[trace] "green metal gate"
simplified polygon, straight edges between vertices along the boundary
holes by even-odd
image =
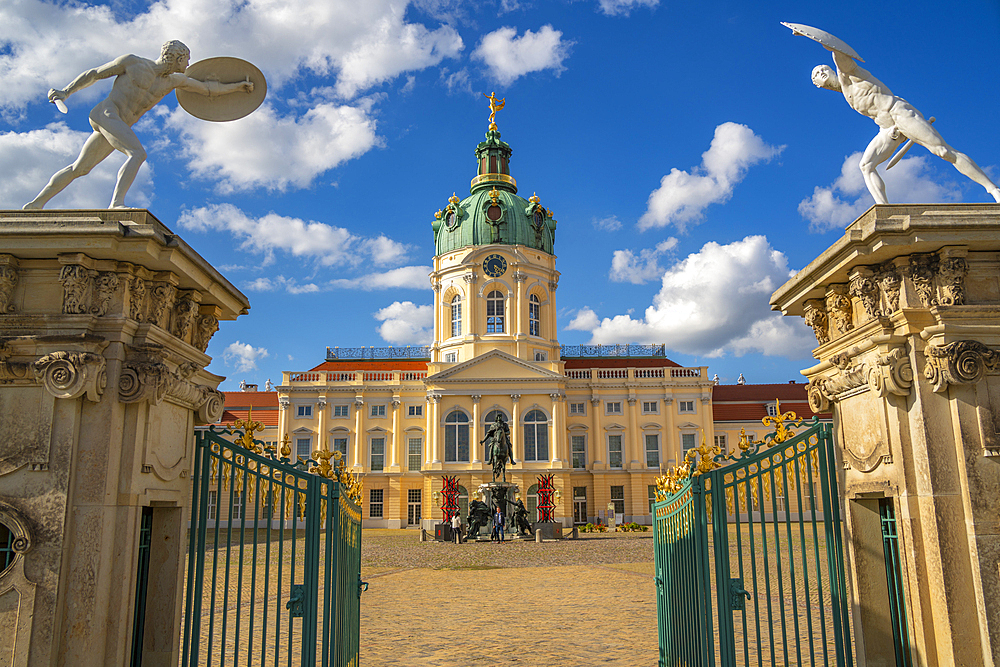
[[[687,460],[658,481],[658,501],[654,506],[654,534],[659,633],[659,664],[664,666],[801,665],[853,665],[844,569],[840,511],[830,425],[813,421],[806,430],[793,438],[783,420],[796,420],[794,413],[764,419],[779,429],[763,442],[740,441],[740,452],[730,455],[705,444],[689,452]]]
[[[258,422],[237,422],[244,430],[236,444],[220,436],[232,432],[211,430],[196,433],[192,512],[181,666],[201,666],[288,665],[335,667],[359,664],[360,596],[365,585],[360,579],[361,515],[359,482],[339,468],[339,454],[314,452],[319,461],[290,462],[287,444],[279,455],[251,437]]]

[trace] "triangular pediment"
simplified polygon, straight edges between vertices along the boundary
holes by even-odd
[[[701,428],[699,425],[691,422],[684,422],[686,423],[679,424],[676,428],[685,429],[696,429]]]
[[[479,383],[500,382],[548,382],[564,380],[564,376],[521,359],[500,350],[492,350],[486,353],[430,376],[426,380],[427,384],[441,384],[475,382]]]

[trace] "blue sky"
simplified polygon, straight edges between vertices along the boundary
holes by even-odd
[[[234,123],[208,123],[188,116],[170,95],[134,127],[150,155],[126,203],[148,209],[216,266],[252,300],[251,314],[221,325],[208,350],[225,390],[320,364],[327,346],[424,344],[430,339],[432,219],[454,191],[464,197],[475,171],[473,150],[487,129],[489,109],[481,93],[494,91],[507,101],[496,122],[514,151],[510,168],[524,197],[536,192],[557,220],[559,338],[562,343],[663,342],[681,365],[706,365],[724,381],[781,382],[800,378],[815,340],[802,322],[771,313],[767,303],[773,290],[837,239],[844,227],[872,203],[855,165],[877,126],[849,108],[841,95],[812,86],[810,70],[831,60],[823,47],[780,26],[782,20],[820,27],[848,42],[867,62],[863,66],[928,116],[933,115],[946,142],[967,153],[996,180],[1000,177],[1000,140],[995,121],[1000,99],[1000,4],[994,1],[931,2],[668,2],[664,0],[504,0],[464,3],[451,0],[326,0],[319,2],[218,0],[120,1],[103,4],[0,0],[0,208],[18,208],[35,195],[51,174],[74,159],[89,131],[87,112],[111,87],[104,81],[70,98],[65,117],[44,99],[49,87],[62,88],[83,70],[128,52],[154,59],[166,39],[185,41],[195,61],[224,54],[252,61],[268,77],[268,98],[257,113]],[[992,202],[987,193],[919,146],[885,177],[893,202]],[[117,154],[51,201],[50,208],[106,207],[122,157]]]

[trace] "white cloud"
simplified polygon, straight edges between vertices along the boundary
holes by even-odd
[[[94,67],[127,52],[153,59],[158,55],[159,45],[169,39],[181,39],[192,49],[192,61],[220,55],[236,55],[267,69],[270,88],[279,88],[303,69],[335,80],[338,93],[347,98],[401,74],[435,66],[444,59],[457,57],[464,48],[460,35],[448,24],[431,30],[419,23],[408,23],[405,18],[408,2],[401,0],[331,0],[295,3],[233,0],[161,0],[126,20],[118,20],[111,8],[80,3],[54,4],[40,0],[0,3],[0,45],[0,80],[5,82],[0,108],[8,117],[19,115],[28,101],[44,99],[47,88],[64,86],[85,67]],[[84,101],[106,94],[106,87],[97,86],[80,94]]]
[[[468,71],[464,68],[455,72],[449,72],[446,68],[442,68],[442,72],[441,77],[443,82],[450,92],[466,92],[472,94],[472,89],[470,77]]]
[[[544,25],[537,33],[527,30],[522,37],[518,37],[516,28],[504,27],[484,36],[472,55],[473,58],[483,61],[500,84],[508,85],[518,78],[528,73],[551,70],[557,75],[565,69],[563,62],[568,56],[572,42],[562,40],[562,32],[556,30],[550,25]]]
[[[409,301],[401,302],[397,301],[376,312],[373,316],[382,323],[378,328],[379,335],[388,342],[396,345],[411,344],[422,345],[432,343],[433,335],[433,305],[416,305]]]
[[[319,222],[302,220],[271,213],[255,220],[230,203],[184,211],[178,219],[179,227],[195,231],[226,230],[242,241],[240,248],[263,256],[265,264],[273,263],[276,249],[299,257],[313,259],[323,266],[338,265],[356,266],[366,262],[385,267],[405,259],[408,247],[381,235],[377,237],[363,237],[352,234],[349,230]]]
[[[0,208],[18,209],[36,196],[54,173],[72,163],[90,134],[69,129],[65,123],[57,122],[40,129],[22,133],[14,132],[0,133],[0,171],[4,176],[0,181]],[[110,156],[87,175],[83,180],[72,183],[52,200],[51,204],[63,208],[106,208],[111,200],[118,170],[126,158],[123,154],[114,151]],[[152,193],[151,172],[147,162],[143,164],[127,196],[129,206],[144,207],[150,205]]]
[[[599,0],[599,6],[601,11],[605,14],[611,16],[618,15],[627,16],[634,7],[645,7],[654,8],[659,5],[659,0]]]
[[[226,348],[223,354],[224,360],[238,372],[247,372],[257,369],[257,361],[269,356],[267,349],[263,347],[254,348],[252,345],[243,343],[237,340]]]
[[[634,319],[629,313],[601,319],[590,309],[581,310],[567,328],[592,332],[591,344],[618,342],[665,343],[667,348],[688,354],[718,356],[728,353],[739,355],[751,352],[796,358],[808,355],[815,342],[809,329],[798,318],[785,318],[769,309],[769,299],[774,290],[786,281],[790,275],[785,254],[773,249],[764,236],[751,236],[726,245],[710,242],[663,273],[661,289],[640,319]]]
[[[672,224],[682,231],[690,224],[700,221],[704,209],[710,204],[727,202],[732,195],[734,186],[742,180],[748,168],[762,161],[767,161],[781,153],[785,146],[776,147],[767,144],[747,126],[727,121],[716,128],[710,147],[702,156],[702,164],[688,172],[674,168],[662,178],[660,187],[650,194],[646,211],[641,217],[638,224],[640,230]]]
[[[660,243],[652,249],[642,249],[637,257],[631,250],[617,250],[613,252],[612,265],[608,278],[614,282],[629,282],[633,284],[642,284],[660,278],[663,274],[663,270],[658,263],[661,256],[676,247],[679,242],[676,238],[672,237]]]
[[[812,196],[801,201],[798,208],[799,213],[810,222],[810,231],[822,232],[844,228],[874,204],[858,166],[863,153],[859,151],[846,157],[839,176],[830,186],[824,187],[817,186]],[[886,185],[886,192],[892,203],[948,202],[960,200],[960,191],[954,182],[939,183],[932,180],[930,156],[916,156],[903,159],[890,170],[878,169]]]
[[[622,224],[615,214],[601,219],[594,218],[592,221],[593,226],[597,229],[605,231],[616,231],[622,227]]]
[[[323,292],[335,290],[353,289],[367,291],[402,288],[421,289],[430,289],[428,275],[432,269],[426,266],[405,266],[379,273],[370,273],[359,277],[330,280],[320,284],[314,282],[300,283],[297,280],[280,275],[271,277],[259,277],[244,284],[244,288],[250,291],[283,291],[292,294]]]
[[[339,106],[322,102],[299,116],[279,117],[271,106],[266,104],[245,118],[230,123],[209,123],[196,119],[180,109],[171,114],[166,124],[180,133],[183,152],[195,174],[203,178],[218,180],[223,193],[251,190],[261,187],[282,192],[290,187],[303,188],[310,186],[318,175],[366,152],[380,143],[375,131],[375,122],[363,106]]]

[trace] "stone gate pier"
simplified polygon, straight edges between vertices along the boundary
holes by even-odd
[[[862,665],[993,665],[1000,654],[1000,227],[1000,205],[987,204],[876,205],[846,228],[845,235],[773,294],[771,307],[805,319],[815,332],[817,365],[804,370],[814,411],[833,411],[844,499],[848,573],[858,662]]]
[[[221,320],[234,320],[249,309],[247,298],[147,210],[0,211],[0,665],[126,665],[139,654],[143,665],[177,665],[194,425],[217,420],[222,411],[221,378],[206,371],[206,348]]]

